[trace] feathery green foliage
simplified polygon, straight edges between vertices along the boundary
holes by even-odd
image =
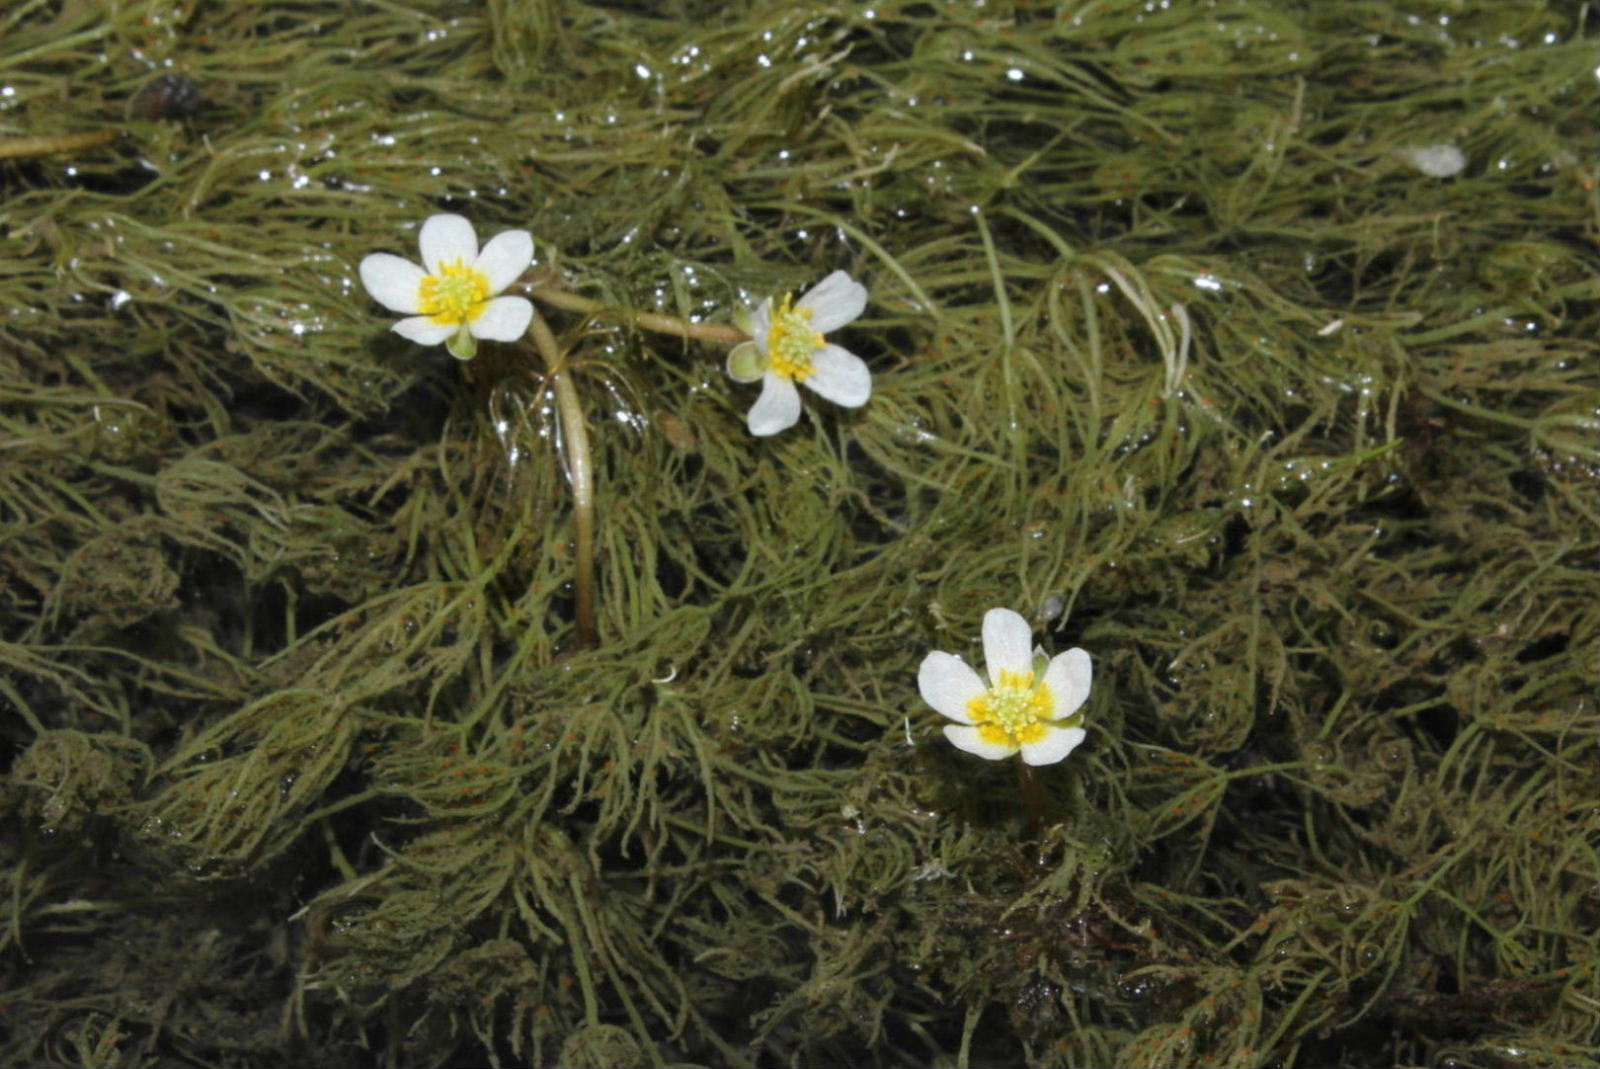
[[[1388,3],[696,3],[211,4],[26,0],[0,16],[0,893],[0,1062],[63,1065],[1600,1065],[1600,871],[1593,812],[1600,781],[1600,192],[1593,152],[1594,32],[1584,5],[1453,0]],[[743,427],[755,391],[726,380],[721,349],[549,311],[587,415],[597,477],[598,647],[576,641],[572,504],[551,376],[530,345],[488,345],[467,365],[396,339],[354,274],[367,252],[414,253],[416,224],[438,210],[536,235],[535,281],[622,306],[706,321],[845,268],[871,288],[869,312],[838,336],[874,369],[874,398],[858,411],[813,402],[792,431],[757,441]],[[1034,839],[1011,771],[953,751],[914,687],[926,651],[966,650],[986,608],[1027,614],[1050,652],[1081,644],[1096,658],[1085,746],[1040,774],[1047,827]],[[1462,172],[1425,176],[1407,153],[1454,145]]]

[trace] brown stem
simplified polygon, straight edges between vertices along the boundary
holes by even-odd
[[[596,643],[594,596],[595,550],[594,471],[589,439],[581,404],[572,375],[553,335],[543,318],[535,310],[531,325],[531,331],[534,342],[546,364],[556,395],[569,484],[573,498],[575,538],[575,570],[576,628],[579,648],[592,648]]]
[[[46,155],[56,153],[75,152],[108,144],[122,136],[122,131],[118,129],[105,129],[66,135],[21,137],[0,140],[0,159]]]
[[[1018,775],[1019,784],[1027,813],[1026,836],[1029,840],[1037,839],[1042,825],[1044,808],[1042,791],[1031,767],[1018,754],[1015,758],[1015,765]]]
[[[616,321],[632,327],[690,339],[736,344],[749,340],[749,335],[739,328],[726,324],[692,322],[676,317],[608,306],[599,301],[566,291],[527,286],[524,291],[532,298],[550,306],[595,317]]]

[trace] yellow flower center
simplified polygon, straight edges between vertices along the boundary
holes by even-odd
[[[1042,681],[1035,687],[1033,672],[1013,672],[1000,670],[998,683],[968,703],[968,712],[979,729],[980,737],[990,744],[1017,746],[1040,741],[1048,734],[1046,724],[1056,706],[1049,688]]]
[[[774,312],[767,340],[770,370],[790,380],[803,381],[814,373],[813,358],[815,351],[824,344],[824,336],[810,327],[812,308],[791,308],[791,297],[787,294]]]
[[[437,323],[456,325],[470,322],[479,316],[490,294],[489,278],[475,268],[458,259],[441,263],[438,274],[425,276],[420,285],[419,297],[420,313],[430,317]]]

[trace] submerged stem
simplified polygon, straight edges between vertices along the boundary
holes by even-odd
[[[569,368],[545,319],[535,311],[531,322],[531,332],[534,342],[545,362],[555,391],[566,457],[568,481],[573,495],[575,537],[575,571],[576,627],[580,649],[593,647],[596,640],[594,598],[594,480],[591,450],[581,404]]]
[[[1026,837],[1031,840],[1037,837],[1043,822],[1043,798],[1038,782],[1029,765],[1018,754],[1014,759],[1022,795],[1027,812]]]
[[[749,334],[729,324],[697,323],[667,315],[613,307],[596,300],[565,291],[533,287],[526,290],[529,296],[536,300],[561,309],[619,322],[632,327],[689,339],[720,342],[734,344],[749,340]]]
[[[58,153],[81,151],[111,143],[122,136],[122,130],[113,128],[55,136],[35,136],[12,138],[0,140],[0,159],[37,156]]]

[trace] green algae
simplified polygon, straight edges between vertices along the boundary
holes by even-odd
[[[1593,28],[1571,6],[1488,2],[1137,4],[612,5],[29,3],[0,16],[0,720],[4,740],[1,1060],[22,1064],[1597,1065],[1600,858],[1596,850],[1600,517],[1600,180],[1592,158]],[[767,441],[744,431],[753,392],[722,375],[723,349],[551,310],[594,450],[598,646],[577,636],[572,495],[552,373],[531,346],[488,346],[468,365],[399,341],[354,278],[363,254],[413,248],[416,224],[441,209],[536,235],[536,281],[628,308],[707,321],[845,268],[871,288],[868,313],[838,337],[873,366],[874,398],[858,412],[809,401],[799,426]],[[1046,826],[1034,837],[1012,772],[950,749],[913,681],[929,649],[976,652],[977,620],[996,604],[1023,611],[1051,652],[1081,644],[1096,658],[1084,748],[1038,775]],[[1461,174],[1424,176],[1406,150],[1456,145]]]

